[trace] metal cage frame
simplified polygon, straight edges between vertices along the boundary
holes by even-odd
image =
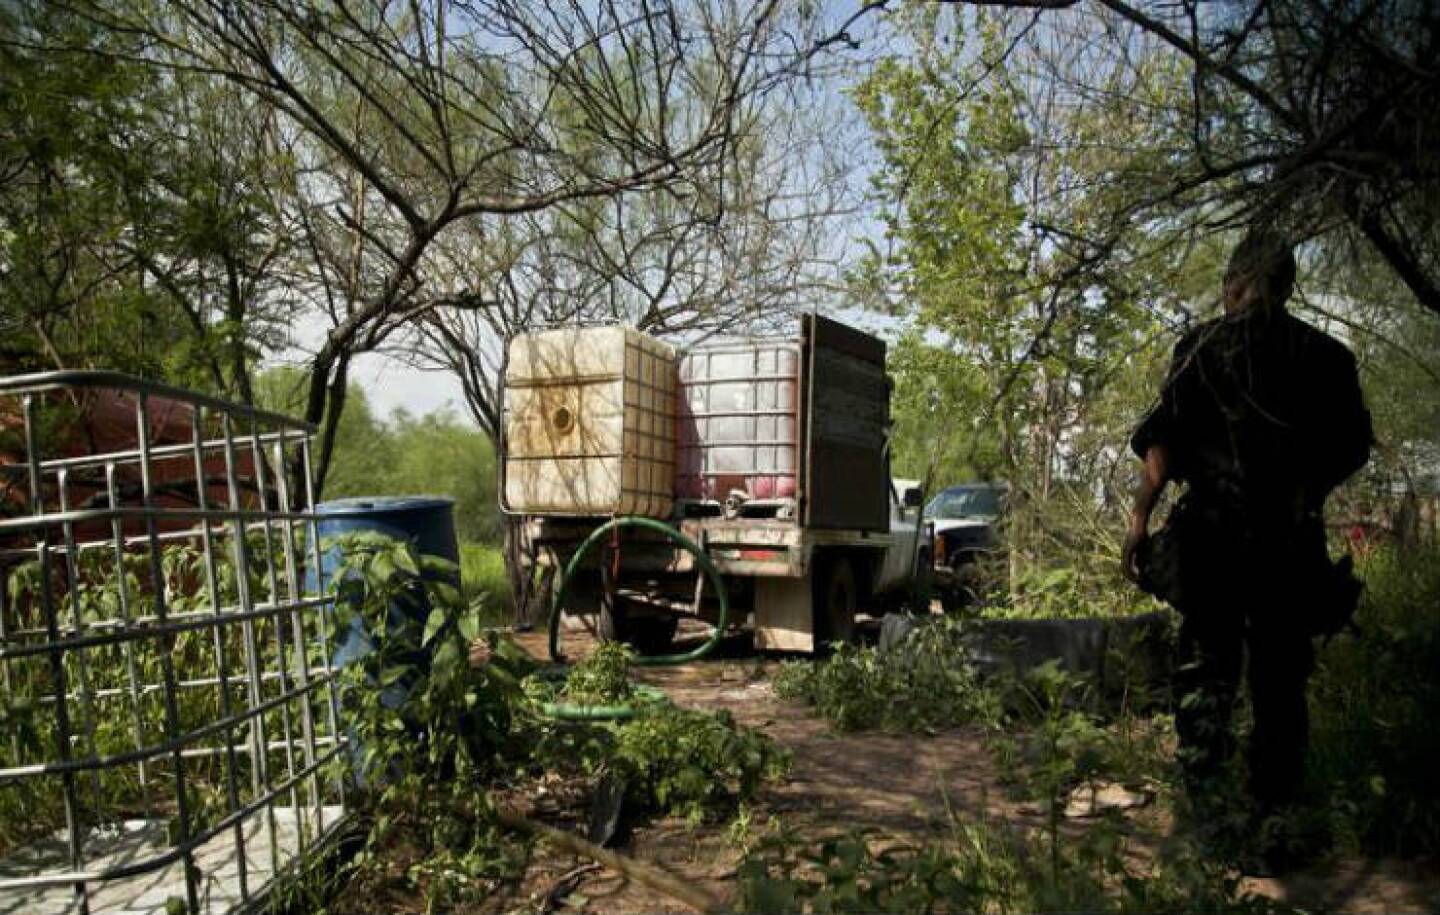
[[[113,372],[58,371],[0,379],[0,426],[13,440],[0,461],[0,480],[17,491],[0,520],[0,693],[7,709],[25,707],[52,732],[48,743],[0,733],[12,746],[0,764],[0,795],[27,785],[32,799],[51,797],[47,785],[58,783],[63,807],[63,855],[59,827],[47,839],[52,849],[0,868],[0,911],[162,911],[177,896],[194,912],[250,908],[284,869],[334,836],[346,814],[347,766],[330,764],[346,747],[331,649],[332,599],[324,593],[311,461],[313,426],[285,416]],[[125,410],[134,414],[128,441],[97,442],[98,403],[110,410],[112,439]],[[61,441],[44,423],[67,412],[88,430],[88,442]],[[127,809],[109,809],[101,778],[139,789]],[[122,716],[129,718],[126,748],[97,744],[97,724],[113,739]],[[22,605],[10,586],[24,567],[33,586]],[[104,842],[131,835],[128,858],[107,855]],[[104,582],[109,603],[82,605],[82,595]],[[177,644],[197,658],[191,670],[177,670]],[[219,715],[201,722],[183,720],[181,706]],[[190,563],[180,575],[165,564],[178,554]],[[211,792],[210,808],[195,809],[201,787]],[[111,662],[98,681],[92,668],[97,657]],[[148,896],[123,888],[142,877]]]

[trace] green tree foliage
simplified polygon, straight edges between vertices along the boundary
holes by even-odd
[[[496,542],[501,534],[496,490],[497,476],[494,447],[482,432],[449,410],[417,417],[400,410],[393,413],[387,425],[399,452],[388,476],[382,478],[382,486],[394,492],[405,490],[444,494],[456,500],[456,528],[462,540]]]
[[[1408,300],[1408,294],[1383,266],[1371,261],[1337,271],[1304,287],[1297,310],[1345,340],[1357,356],[1367,404],[1372,416],[1376,439],[1370,465],[1339,493],[1340,510],[1335,513],[1341,520],[1358,520],[1380,511],[1382,521],[1396,494],[1433,494],[1440,490],[1440,322]]]
[[[922,335],[914,332],[904,335],[889,352],[887,368],[894,382],[891,400],[893,431],[892,469],[897,476],[924,480],[928,475],[931,492],[957,482],[997,478],[1006,476],[995,428],[985,413],[973,408],[983,402],[986,388],[984,375],[974,362],[950,348],[927,343]],[[961,415],[951,413],[957,409],[968,411]]]
[[[1076,183],[1099,180],[1114,160],[1086,145],[1069,152],[1038,148],[1035,138],[1039,114],[1023,83],[1006,65],[1007,42],[991,22],[963,10],[916,4],[888,17],[907,43],[903,51],[881,61],[853,90],[883,161],[873,180],[876,201],[883,207],[885,234],[860,271],[858,291],[873,305],[911,317],[918,333],[897,347],[897,455],[907,471],[919,477],[934,462],[940,485],[975,475],[1007,480],[1015,494],[1008,538],[1016,572],[1114,548],[1110,527],[1128,481],[1123,441],[1150,398],[1170,347],[1169,321],[1181,322],[1204,272],[1177,270],[1172,258],[1156,253],[1155,230],[1109,221],[1090,198],[1074,193]],[[1123,133],[1144,156],[1149,125],[1129,124],[1102,111],[1075,118],[1071,130],[1088,135]],[[1175,74],[1156,74],[1161,85]]]
[[[1004,477],[1018,495],[1007,533],[1015,595],[1062,566],[1080,588],[1119,586],[1109,566],[1135,466],[1125,445],[1130,431],[1154,399],[1178,333],[1214,310],[1234,221],[1224,213],[1255,213],[1255,201],[1272,192],[1232,176],[1210,175],[1196,160],[1193,111],[1219,103],[1224,93],[1196,100],[1187,61],[1138,38],[1132,55],[1108,56],[1096,23],[1065,14],[1040,20],[977,12],[973,7],[912,4],[883,14],[902,42],[858,83],[853,93],[883,160],[872,181],[885,232],[858,273],[857,291],[873,306],[911,318],[916,330],[896,348],[896,466],[915,477],[934,466],[936,486],[974,477]],[[1371,471],[1342,497],[1362,516],[1398,492],[1432,487],[1437,465],[1437,326],[1388,262],[1339,257],[1337,236],[1301,248],[1301,280],[1294,310],[1357,349],[1379,443]],[[1309,178],[1293,176],[1275,213],[1299,227],[1297,206],[1328,207]],[[1231,157],[1277,139],[1240,137],[1236,124],[1223,120],[1200,145]],[[1167,197],[1157,192],[1178,182],[1176,169],[1200,170],[1203,181]]]
[[[1440,179],[1434,141],[1440,128],[1433,100],[1440,85],[1440,22],[1433,4],[1411,0],[1382,0],[1357,6],[1316,0],[1279,0],[1255,6],[1217,5],[1201,14],[1162,5],[1101,0],[1108,14],[1069,13],[1051,22],[1056,31],[1036,54],[1046,73],[1073,86],[1085,108],[1107,88],[1102,73],[1119,80],[1115,103],[1132,118],[1170,123],[1161,145],[1163,168],[1121,169],[1121,182],[1139,181],[1122,198],[1127,217],[1149,220],[1183,208],[1205,233],[1249,222],[1278,224],[1300,239],[1314,239],[1338,265],[1379,264],[1405,293],[1395,303],[1415,303],[1440,315],[1440,255],[1436,219]],[[1147,68],[1179,67],[1186,83],[1160,101],[1129,93]],[[1096,39],[1126,51],[1103,59],[1085,51]]]
[[[301,415],[321,426],[315,474],[327,477],[353,357],[391,344],[431,349],[432,360],[460,373],[475,420],[494,438],[498,433],[495,391],[499,355],[512,334],[552,319],[584,319],[619,303],[590,293],[606,288],[635,319],[691,326],[696,312],[746,310],[723,282],[702,297],[688,288],[696,278],[744,275],[732,243],[756,236],[762,253],[782,247],[750,229],[795,224],[797,208],[744,184],[733,193],[736,176],[788,174],[780,169],[748,169],[742,153],[767,141],[757,131],[757,105],[796,76],[797,57],[807,56],[814,12],[761,1],[578,5],[413,3],[259,0],[238,6],[179,0],[173,3],[76,1],[72,6],[101,30],[142,42],[149,75],[163,82],[173,74],[214,73],[233,103],[255,112],[265,129],[246,147],[265,150],[270,162],[261,187],[274,189],[291,224],[270,237],[294,242],[283,291],[302,299],[322,333],[308,360],[308,385]],[[679,211],[672,219],[643,204],[638,225],[629,215],[635,197]],[[37,32],[35,43],[69,51],[73,43]],[[745,213],[745,233],[720,231],[735,213]]]
[[[1434,34],[1422,28],[1408,36],[1380,26],[1421,15],[1406,3],[1379,4],[1374,21],[1347,26],[1349,11],[1329,16],[1307,0],[1262,8],[1242,23],[1237,9],[1185,24],[1158,10],[1110,1],[1107,15],[1050,12],[1037,16],[915,3],[884,14],[903,44],[860,83],[855,94],[885,161],[874,182],[878,201],[889,209],[885,238],[861,274],[870,300],[915,316],[927,340],[976,365],[983,380],[970,395],[919,410],[940,393],[931,376],[920,372],[914,400],[899,379],[897,455],[909,455],[912,429],[944,443],[932,449],[961,472],[989,443],[950,432],[949,424],[979,423],[997,437],[1001,466],[1034,508],[1058,499],[1064,510],[1011,538],[1022,544],[1080,518],[1079,542],[1111,550],[1104,523],[1086,507],[1097,492],[1108,506],[1122,505],[1132,466],[1122,444],[1158,388],[1170,348],[1179,332],[1214,309],[1227,248],[1250,220],[1275,221],[1302,241],[1296,314],[1341,337],[1358,352],[1379,442],[1371,472],[1348,493],[1363,511],[1395,492],[1432,487],[1437,465],[1435,319],[1423,306],[1428,246],[1424,153],[1387,147],[1398,136],[1425,132],[1428,115],[1411,110],[1415,81],[1433,80],[1433,71],[1404,65]],[[1366,167],[1333,177],[1336,162],[1365,148]],[[1383,112],[1395,122],[1383,132],[1361,136],[1356,131]],[[1198,45],[1179,47],[1163,33],[1198,34]],[[1362,60],[1375,70],[1374,86],[1356,77]],[[1375,87],[1409,85],[1392,98]],[[1419,272],[1402,276],[1408,258]],[[1108,53],[1121,40],[1127,53]]]
[[[187,73],[158,74],[136,62],[141,48],[134,38],[98,28],[93,22],[57,6],[23,3],[0,8],[0,74],[0,114],[8,128],[0,138],[0,320],[7,337],[0,361],[6,371],[78,367],[111,368],[249,399],[251,365],[261,349],[278,344],[287,297],[275,294],[273,269],[286,244],[262,174],[271,163],[265,144],[255,142],[265,125],[210,79]],[[62,50],[39,46],[54,41]]]
[[[8,369],[103,365],[250,400],[254,366],[286,348],[296,327],[312,342],[300,415],[320,427],[313,472],[325,488],[355,356],[385,347],[408,350],[412,361],[455,371],[466,388],[465,407],[492,440],[500,435],[498,394],[505,346],[514,334],[553,321],[626,320],[657,331],[701,333],[769,317],[761,310],[788,307],[825,241],[814,217],[835,203],[817,184],[792,182],[792,161],[807,135],[779,90],[796,85],[800,65],[821,46],[814,11],[761,0],[577,5],[413,3],[264,0],[243,4],[18,0],[0,10],[0,110],[10,130],[0,140],[0,275]]]

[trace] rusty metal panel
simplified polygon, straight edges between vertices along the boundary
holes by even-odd
[[[804,517],[807,527],[881,532],[889,530],[888,475],[885,446],[889,412],[889,382],[885,372],[886,344],[880,339],[817,315],[805,315],[802,324],[805,342],[807,414],[806,470]]]

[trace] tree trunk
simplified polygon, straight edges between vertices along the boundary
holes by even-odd
[[[226,344],[230,355],[233,392],[243,404],[254,406],[254,394],[249,371],[244,328],[246,309],[237,266],[233,258],[227,254],[223,257],[226,276],[228,329]]]
[[[304,417],[305,421],[319,428],[318,436],[312,447],[312,468],[314,497],[317,504],[322,497],[325,482],[334,451],[336,434],[344,406],[348,380],[348,353],[332,359],[326,346],[316,357],[311,367],[310,386]]]

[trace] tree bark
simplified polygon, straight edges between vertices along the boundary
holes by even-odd
[[[1408,249],[1386,229],[1379,215],[1375,212],[1359,213],[1352,206],[1352,214],[1361,230],[1374,249],[1413,294],[1421,306],[1440,316],[1440,286],[1434,277],[1428,274],[1412,250]]]
[[[507,828],[526,833],[603,865],[666,895],[700,912],[708,913],[725,911],[725,905],[689,879],[684,879],[659,867],[601,847],[575,834],[536,821],[497,804],[495,808],[496,819]]]
[[[322,498],[325,482],[334,453],[335,439],[347,395],[349,354],[345,353],[332,361],[321,351],[312,368],[310,395],[305,416],[305,421],[320,427],[317,458],[312,469],[315,498],[317,502]]]

